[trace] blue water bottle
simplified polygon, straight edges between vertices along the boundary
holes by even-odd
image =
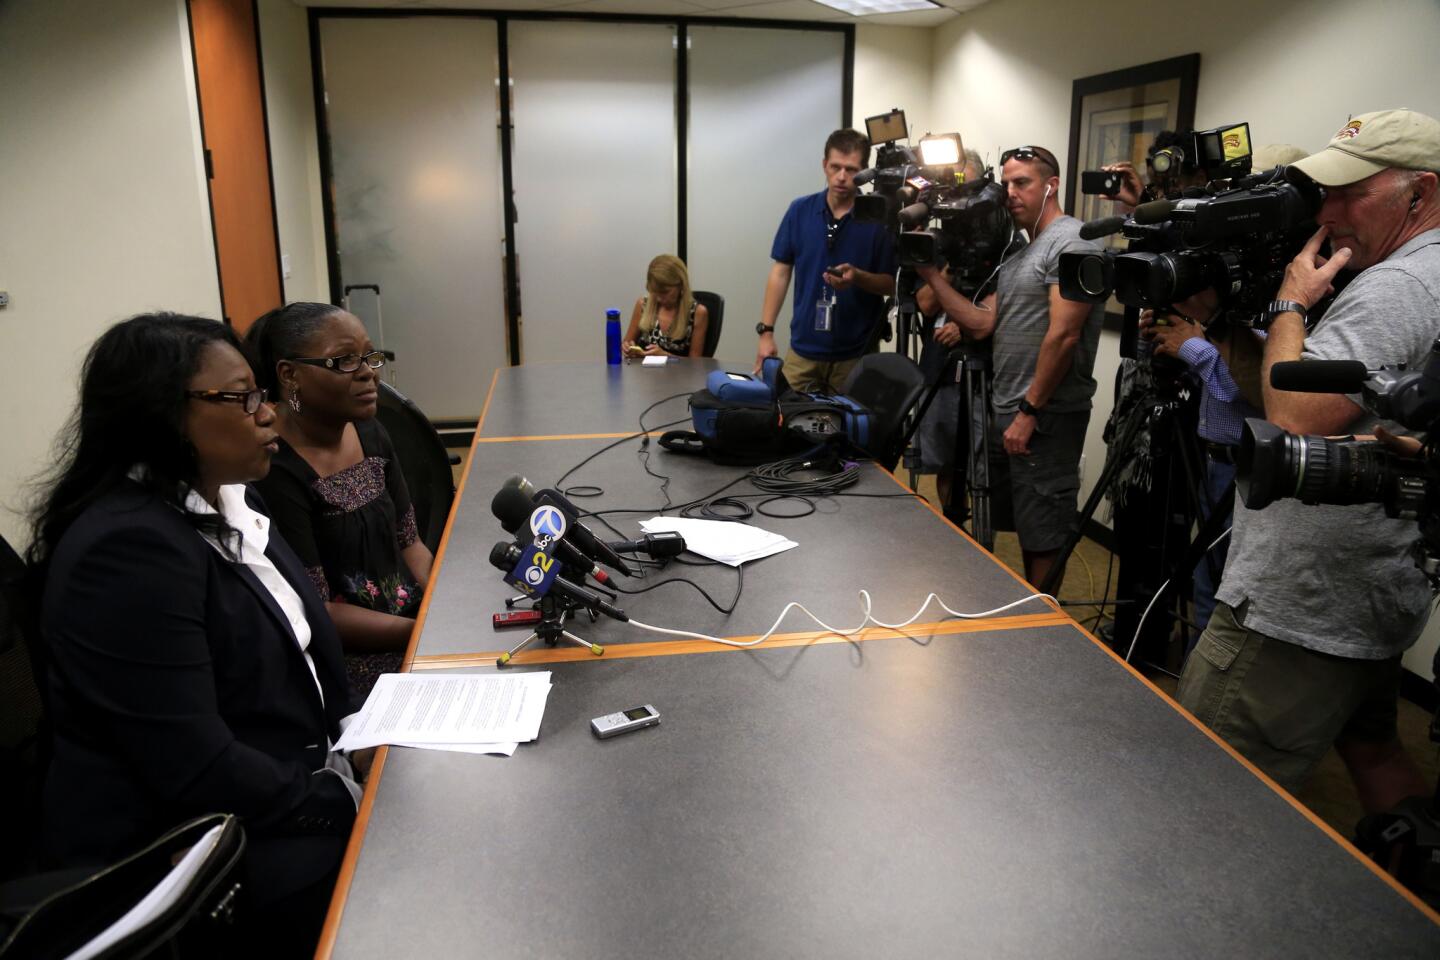
[[[617,365],[621,363],[621,341],[620,310],[613,308],[606,310],[606,356],[608,364]]]

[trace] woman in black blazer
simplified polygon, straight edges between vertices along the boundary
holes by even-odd
[[[351,764],[329,750],[352,707],[337,636],[298,559],[270,527],[258,497],[242,485],[265,476],[275,449],[274,414],[229,328],[215,321],[173,315],[142,315],[113,326],[94,344],[84,365],[79,408],[65,439],[66,454],[37,514],[30,559],[43,579],[42,632],[54,752],[45,787],[44,850],[56,865],[100,865],[124,857],[188,817],[228,811],[241,816],[248,836],[243,875],[253,934],[281,953],[312,951],[357,806],[358,790]]]

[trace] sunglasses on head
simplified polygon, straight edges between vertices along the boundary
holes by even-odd
[[[1058,163],[1052,153],[1043,147],[1027,146],[1022,146],[1002,152],[1000,160],[1001,166],[1013,159],[1024,161],[1031,161],[1038,160],[1047,165],[1058,175]]]

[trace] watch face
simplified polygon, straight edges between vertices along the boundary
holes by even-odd
[[[767,326],[762,322],[756,324],[756,330],[757,334],[763,334],[769,332],[773,332],[773,326]]]

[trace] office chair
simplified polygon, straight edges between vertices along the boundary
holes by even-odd
[[[431,422],[410,399],[385,381],[379,381],[379,403],[377,415],[392,440],[411,497],[420,538],[433,553],[438,547],[455,495],[451,456]]]
[[[723,320],[725,302],[723,296],[713,292],[696,290],[691,292],[695,302],[706,307],[708,315],[708,325],[702,355],[708,358],[714,357],[720,338]]]
[[[33,606],[24,593],[27,588],[26,565],[9,543],[0,538],[0,769],[6,770],[8,786],[0,792],[0,875],[0,881],[32,872],[36,865],[35,839],[41,811],[41,787],[48,754],[48,736],[45,727],[41,673],[31,613]]]
[[[213,813],[179,825],[142,850],[104,868],[72,868],[29,877],[0,886],[0,959],[57,960],[88,948],[90,956],[124,958],[160,955],[176,958],[231,956],[226,946],[234,938],[230,927],[241,886],[235,873],[245,846],[245,833],[237,816]]]
[[[903,452],[899,446],[905,435],[904,422],[918,401],[925,387],[925,377],[917,364],[904,355],[888,352],[865,355],[850,373],[840,393],[867,407],[872,413],[872,435],[867,452],[886,469],[893,469]]]

